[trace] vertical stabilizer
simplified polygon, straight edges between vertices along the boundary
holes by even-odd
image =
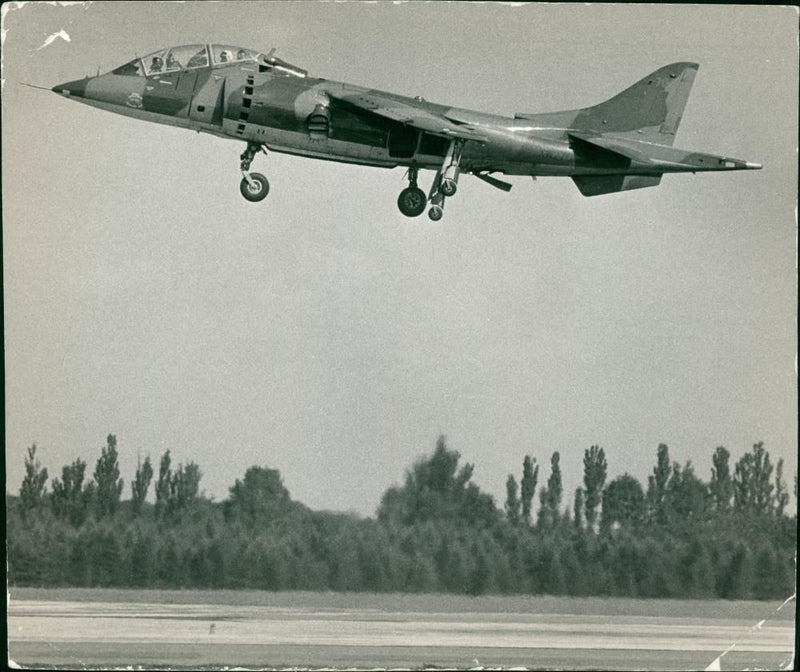
[[[573,122],[573,128],[601,133],[614,133],[645,141],[672,146],[699,66],[695,63],[679,62],[661,68],[610,99],[600,104],[580,111]]]
[[[516,119],[528,121],[541,128],[553,128],[592,134],[613,134],[620,137],[672,146],[699,66],[690,62],[677,62],[659,69],[608,100],[595,106],[574,110],[533,114],[516,114]]]

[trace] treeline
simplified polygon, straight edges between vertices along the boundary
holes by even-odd
[[[539,486],[539,466],[533,457],[524,456],[520,480],[509,474],[503,510],[472,481],[473,468],[440,438],[433,453],[417,462],[407,471],[404,483],[385,491],[375,519],[311,510],[291,498],[277,470],[254,466],[233,484],[225,501],[216,504],[200,495],[201,469],[194,463],[173,467],[169,450],[161,458],[157,476],[148,458],[137,466],[129,500],[123,500],[116,437],[109,435],[89,481],[84,461],[66,465],[47,491],[48,474],[36,458],[36,445],[29,447],[19,497],[7,496],[8,581],[10,585],[430,592],[648,597],[718,597],[732,599],[778,599],[794,591],[796,518],[785,515],[789,499],[781,459],[774,467],[763,444],[757,444],[731,468],[729,452],[720,446],[713,454],[710,482],[698,478],[691,463],[671,463],[667,446],[659,445],[647,488],[627,473],[606,484],[607,462],[603,448],[593,446],[584,452],[584,479],[565,508],[559,454],[552,454],[548,478]],[[145,501],[154,484],[155,504]]]

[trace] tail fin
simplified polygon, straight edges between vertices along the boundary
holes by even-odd
[[[561,112],[538,115],[517,115],[518,118],[536,120],[542,123],[559,123],[571,130],[601,133],[611,133],[637,140],[672,146],[699,65],[695,63],[680,62],[662,67],[610,99],[595,106],[567,112]]]
[[[696,63],[676,63],[661,68],[612,98],[598,105],[582,111],[575,119],[576,126],[601,133],[611,132],[623,134],[630,133],[642,140],[672,145],[686,105],[698,67]]]

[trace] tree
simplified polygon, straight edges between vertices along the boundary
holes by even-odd
[[[513,475],[509,474],[507,479],[506,486],[507,496],[505,504],[505,509],[507,518],[510,523],[515,525],[518,524],[520,517],[520,507],[521,503],[518,494],[518,488],[517,483]]]
[[[646,516],[645,497],[641,486],[637,479],[626,473],[610,482],[603,492],[601,527],[608,530],[615,524],[634,527],[643,522]]]
[[[712,458],[713,466],[711,480],[709,486],[710,493],[716,510],[720,512],[727,512],[730,508],[731,499],[733,495],[733,484],[731,478],[729,464],[729,452],[724,446],[718,446]]]
[[[525,523],[529,526],[531,521],[532,503],[538,480],[539,466],[535,464],[536,460],[528,455],[526,455],[523,462],[523,475],[521,483],[521,494],[522,516]]]
[[[43,499],[45,486],[48,476],[47,468],[42,468],[40,463],[36,457],[36,444],[34,443],[29,447],[25,464],[25,469],[26,473],[21,485],[20,492],[20,500],[22,505],[23,511],[29,511],[39,506]]]
[[[736,465],[733,479],[734,495],[734,504],[737,510],[744,511],[758,515],[766,514],[771,509],[773,502],[773,485],[770,481],[773,468],[768,453],[765,449],[762,441],[753,446],[752,451],[742,456]]]
[[[584,516],[585,497],[584,490],[579,487],[575,489],[574,502],[574,524],[576,528],[581,529],[582,527],[582,520]]]
[[[708,501],[708,491],[705,485],[695,474],[692,462],[688,461],[682,469],[678,463],[673,464],[673,472],[667,485],[666,502],[669,520],[678,520],[685,521],[702,519],[706,513]]]
[[[557,524],[560,518],[559,511],[563,490],[560,466],[560,456],[558,451],[555,451],[551,457],[551,473],[548,479],[546,487],[541,489],[540,494],[540,503],[541,505],[538,517],[538,525],[543,526],[552,526]]]
[[[560,456],[558,451],[555,451],[551,458],[551,473],[547,485],[547,505],[554,515],[558,513],[562,498],[563,489],[562,482],[562,477],[560,467]]]
[[[447,449],[445,439],[442,435],[438,440],[433,455],[429,458],[418,460],[406,474],[405,482],[402,488],[392,488],[383,495],[377,517],[382,521],[393,521],[409,524],[431,520],[457,521],[479,526],[490,525],[497,520],[497,512],[492,497],[481,492],[475,484],[469,482],[473,472],[473,464],[465,464],[458,470],[459,452]]]
[[[134,512],[137,514],[141,513],[142,506],[146,498],[148,489],[152,479],[153,471],[149,456],[146,456],[144,463],[137,464],[137,469],[134,481],[131,483],[132,491],[132,504]]]
[[[156,484],[156,495],[155,512],[157,517],[162,517],[166,515],[167,509],[167,505],[170,499],[171,468],[170,467],[171,461],[170,452],[168,449],[161,457],[158,480]]]
[[[647,499],[649,506],[651,515],[656,523],[665,524],[667,520],[667,515],[665,499],[667,486],[671,471],[668,446],[664,444],[659,444],[657,451],[657,462],[652,474],[648,479],[648,484]]]
[[[607,473],[607,463],[604,451],[601,447],[595,445],[584,451],[584,457],[585,515],[588,529],[593,530],[597,514],[597,508],[600,503]]]
[[[193,462],[189,462],[186,466],[180,464],[177,469],[173,474],[170,481],[170,499],[168,505],[168,510],[172,513],[185,510],[197,499],[199,492],[199,483],[202,475],[198,465]]]
[[[775,499],[775,509],[779,516],[783,516],[785,508],[788,504],[789,500],[786,483],[783,481],[782,477],[784,462],[783,458],[780,458],[776,466],[774,487]]]
[[[98,517],[113,516],[119,502],[124,483],[120,476],[118,461],[116,436],[109,434],[107,438],[107,445],[102,449],[101,456],[97,461],[94,473],[94,479],[96,495],[95,502]]]
[[[51,504],[53,511],[58,517],[67,519],[74,526],[80,526],[85,518],[85,512],[92,497],[93,489],[89,483],[86,488],[82,487],[85,474],[86,463],[79,458],[71,464],[62,468],[62,479],[55,478],[52,483]]]
[[[156,517],[165,518],[171,518],[178,515],[197,500],[199,492],[199,484],[202,475],[197,463],[191,462],[186,465],[179,464],[175,472],[171,468],[171,459],[170,452],[168,449],[162,456],[160,464],[158,480],[156,484],[156,500],[155,509]]]
[[[243,480],[236,479],[235,484],[230,489],[229,499],[225,503],[225,512],[227,518],[244,517],[252,521],[266,521],[275,516],[284,513],[291,502],[289,491],[285,488],[278,470],[252,466],[246,472]]]

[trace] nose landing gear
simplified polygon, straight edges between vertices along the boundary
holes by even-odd
[[[246,150],[240,155],[240,166],[243,177],[240,184],[240,191],[243,197],[249,201],[254,202],[258,202],[266,198],[269,192],[269,183],[266,177],[259,173],[251,173],[249,169],[252,162],[258,152],[261,151],[265,154],[267,153],[262,144],[251,141],[248,142]]]

